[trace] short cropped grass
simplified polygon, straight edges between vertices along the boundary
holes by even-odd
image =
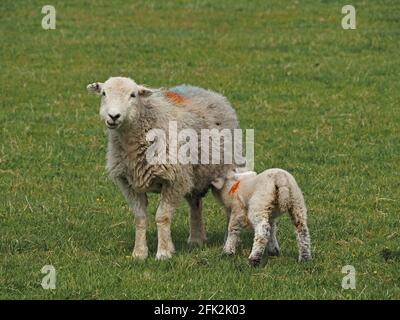
[[[188,1],[49,1],[57,10],[57,29],[45,31],[41,27],[43,1],[23,1],[1,0],[0,10],[0,299],[338,299],[400,299],[400,226],[399,221],[400,157],[400,85],[400,26],[398,1],[215,1],[208,0]],[[236,110],[242,128],[255,128],[255,170],[260,171],[275,166],[293,172],[303,190],[308,208],[314,260],[308,263],[297,263],[297,248],[290,220],[286,216],[280,221],[278,235],[282,250],[281,256],[268,259],[257,269],[249,267],[246,260],[251,246],[251,232],[246,232],[237,257],[231,258],[222,255],[225,220],[222,208],[208,195],[204,206],[208,243],[202,248],[190,248],[186,242],[188,231],[187,207],[183,202],[173,219],[173,238],[178,251],[172,260],[160,262],[155,260],[156,234],[154,215],[158,196],[150,196],[149,258],[142,263],[131,259],[134,235],[133,217],[120,193],[105,175],[105,128],[98,116],[99,100],[86,94],[86,84],[122,74],[154,87],[187,83],[215,90],[227,96]],[[341,7],[349,2],[357,9],[357,30],[343,30]],[[42,290],[41,267],[52,264],[57,270],[56,290]],[[356,290],[342,290],[342,268],[347,264],[356,268]]]

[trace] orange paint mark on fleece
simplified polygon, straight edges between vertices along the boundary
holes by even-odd
[[[238,181],[234,183],[230,189],[228,193],[231,195],[235,193],[237,190],[239,186],[240,182],[241,181]]]
[[[174,92],[170,91],[165,91],[164,94],[164,96],[168,98],[171,102],[178,105],[182,105],[184,104],[186,99],[182,96]]]

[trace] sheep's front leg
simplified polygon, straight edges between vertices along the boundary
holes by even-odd
[[[148,254],[148,250],[146,237],[147,219],[147,197],[145,193],[138,194],[133,192],[124,178],[117,179],[117,184],[127,201],[129,206],[134,213],[135,217],[135,240],[134,249],[132,255],[134,258],[143,259],[147,258]]]
[[[172,257],[172,255],[175,251],[171,235],[171,227],[172,215],[179,201],[176,197],[168,193],[164,189],[161,193],[160,203],[157,209],[156,216],[156,220],[158,235],[158,247],[156,257],[156,259],[161,260],[167,259]]]
[[[190,234],[188,239],[188,243],[202,245],[206,239],[205,230],[202,217],[202,198],[194,197],[196,198],[188,198],[187,201],[189,205],[190,213]]]
[[[135,240],[134,249],[131,255],[135,258],[143,259],[147,258],[148,254],[148,250],[146,237],[147,219],[146,209],[147,203],[147,198],[145,194],[139,197],[140,199],[137,203],[135,212],[137,212],[135,215]]]
[[[228,233],[223,250],[226,254],[231,255],[235,254],[237,245],[240,237],[240,232],[243,227],[246,223],[246,212],[240,208],[236,207],[232,207],[232,211],[230,215],[228,227]]]

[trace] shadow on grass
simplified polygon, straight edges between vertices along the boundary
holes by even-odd
[[[384,248],[380,253],[380,254],[386,262],[396,261],[400,261],[400,251],[392,251],[392,250],[388,248]]]
[[[207,239],[203,245],[193,244],[188,243],[187,240],[189,235],[186,230],[181,230],[174,238],[174,242],[176,250],[180,252],[184,252],[188,253],[206,247],[221,247],[221,251],[224,243],[225,232],[223,230],[216,232],[207,232]]]

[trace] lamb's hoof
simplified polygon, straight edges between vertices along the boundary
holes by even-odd
[[[223,252],[225,255],[232,256],[235,254],[235,249],[230,247],[224,247]]]
[[[158,250],[157,254],[156,255],[156,260],[166,260],[171,258],[172,256],[172,252],[168,250]]]
[[[248,260],[249,264],[253,267],[256,267],[260,265],[261,259],[253,258],[249,258]]]
[[[267,253],[269,257],[270,256],[279,256],[280,254],[280,250],[277,248],[271,248],[273,249],[268,249]]]
[[[188,244],[191,245],[202,246],[206,240],[205,238],[197,237],[189,237],[187,241]]]
[[[143,249],[134,249],[133,254],[132,252],[132,257],[136,259],[143,260],[147,258],[148,256],[148,249],[147,247]]]
[[[310,254],[305,254],[307,255],[303,255],[299,256],[298,261],[299,262],[304,262],[312,260],[312,258]]]

